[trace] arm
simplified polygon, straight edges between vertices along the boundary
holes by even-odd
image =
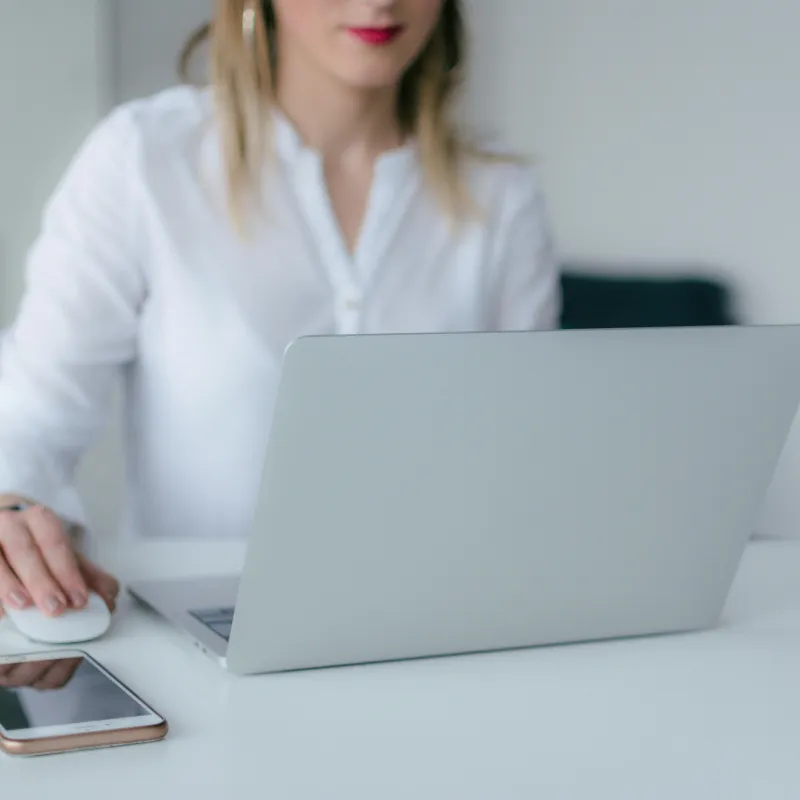
[[[130,111],[116,112],[92,133],[57,188],[45,212],[42,230],[29,256],[26,291],[17,320],[4,338],[0,376],[0,493],[8,498],[25,498],[37,505],[26,512],[0,512],[0,600],[7,601],[14,590],[45,608],[56,596],[64,608],[72,594],[86,594],[87,569],[78,570],[80,558],[73,553],[56,514],[73,521],[81,512],[71,484],[78,459],[104,428],[110,392],[123,364],[135,357],[139,313],[147,292],[139,261],[138,213],[140,209],[138,179],[139,144]]]
[[[514,183],[499,213],[499,224],[491,260],[491,273],[489,278],[490,321],[495,330],[550,330],[558,327],[560,319],[561,299],[559,267],[544,201],[534,171],[528,167],[516,171]]]
[[[64,491],[69,487],[78,458],[103,430],[111,390],[122,365],[134,357],[139,310],[145,295],[145,282],[138,263],[136,166],[138,146],[130,117],[117,112],[93,132],[61,181],[46,209],[42,230],[29,255],[26,292],[16,321],[5,337],[0,378],[0,492],[24,496],[58,510]]]

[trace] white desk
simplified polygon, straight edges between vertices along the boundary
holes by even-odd
[[[244,679],[231,678],[159,622],[130,607],[119,617],[111,637],[87,649],[132,685],[169,718],[173,730],[165,743],[24,761],[0,757],[0,793],[16,800],[219,798],[386,800],[417,798],[468,800],[541,799],[686,800],[785,800],[800,798],[800,543],[757,543],[746,555],[720,629],[702,634]],[[5,626],[0,629],[0,654],[31,649]]]

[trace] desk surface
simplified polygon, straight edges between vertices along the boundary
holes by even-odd
[[[704,798],[783,800],[800,796],[800,543],[754,543],[747,552],[720,627],[708,633],[242,679],[229,676],[163,623],[130,606],[123,609],[109,638],[86,648],[169,718],[173,730],[164,743],[31,760],[0,757],[1,794],[21,800],[166,797],[217,798],[345,798],[353,800],[512,798],[648,800]],[[32,649],[5,625],[0,628],[0,655]]]

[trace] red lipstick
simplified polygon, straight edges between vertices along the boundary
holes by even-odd
[[[378,28],[350,28],[349,32],[363,42],[370,45],[376,46],[380,46],[388,44],[395,40],[402,32],[403,27],[399,25],[395,26]]]

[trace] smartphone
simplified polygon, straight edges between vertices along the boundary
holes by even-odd
[[[167,721],[89,655],[79,650],[61,650],[56,652],[0,657],[0,749],[11,755],[32,756],[148,742],[163,739],[168,731]]]

